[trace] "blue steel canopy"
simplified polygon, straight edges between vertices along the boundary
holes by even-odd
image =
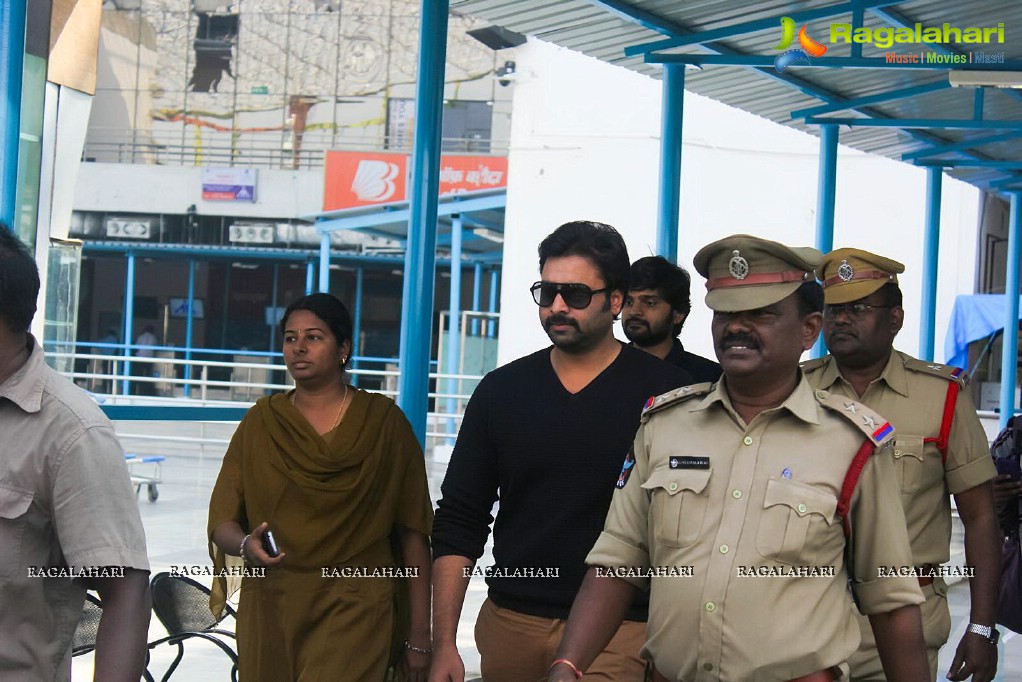
[[[464,233],[462,244],[463,260],[467,262],[498,263],[502,259],[506,189],[501,188],[440,196],[438,201],[437,216],[437,250],[450,251],[455,217],[459,217]],[[306,220],[315,220],[317,229],[321,232],[352,230],[403,242],[407,241],[410,211],[409,200],[384,204],[324,212],[301,217]]]
[[[1000,190],[1022,186],[1022,90],[950,86],[949,70],[1022,71],[1022,4],[1014,0],[808,0],[796,3],[788,0],[679,2],[675,0],[452,0],[451,11],[483,18],[497,24],[657,78],[661,77],[661,64],[691,64],[685,76],[686,89],[777,122],[814,133],[818,124],[841,124],[841,143],[868,152],[921,165],[940,165],[950,175],[983,189]],[[1003,23],[1004,43],[895,44],[884,50],[873,45],[829,41],[832,21],[872,30],[923,27],[995,27]],[[798,26],[807,25],[809,35],[829,48],[824,56],[793,65],[780,74],[774,67],[783,16],[791,17]],[[1003,58],[1003,64],[886,63],[885,52],[924,52],[947,56],[980,51]]]

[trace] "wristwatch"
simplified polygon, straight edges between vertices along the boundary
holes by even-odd
[[[988,640],[992,644],[996,645],[998,643],[1000,634],[996,627],[987,626],[970,623],[968,626],[967,631],[981,636]]]

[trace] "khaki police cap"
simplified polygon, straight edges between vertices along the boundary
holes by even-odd
[[[740,311],[761,308],[778,302],[795,292],[803,282],[815,281],[815,269],[822,258],[821,252],[811,247],[792,247],[750,235],[738,234],[716,241],[702,248],[694,257],[694,267],[707,281],[706,306],[717,311]]]
[[[888,283],[898,283],[897,274],[905,272],[904,264],[860,249],[850,248],[840,248],[825,255],[819,270],[824,289],[825,304],[843,304],[859,300],[868,296]]]

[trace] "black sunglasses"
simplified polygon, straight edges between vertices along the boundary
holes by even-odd
[[[609,287],[594,290],[585,284],[577,283],[556,283],[539,281],[534,283],[530,289],[536,304],[542,307],[548,307],[552,305],[557,295],[560,294],[565,304],[574,309],[584,309],[589,306],[595,294],[611,291]]]

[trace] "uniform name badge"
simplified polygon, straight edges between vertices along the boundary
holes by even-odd
[[[669,458],[669,465],[670,469],[697,469],[708,470],[710,467],[710,461],[708,457],[673,456]]]

